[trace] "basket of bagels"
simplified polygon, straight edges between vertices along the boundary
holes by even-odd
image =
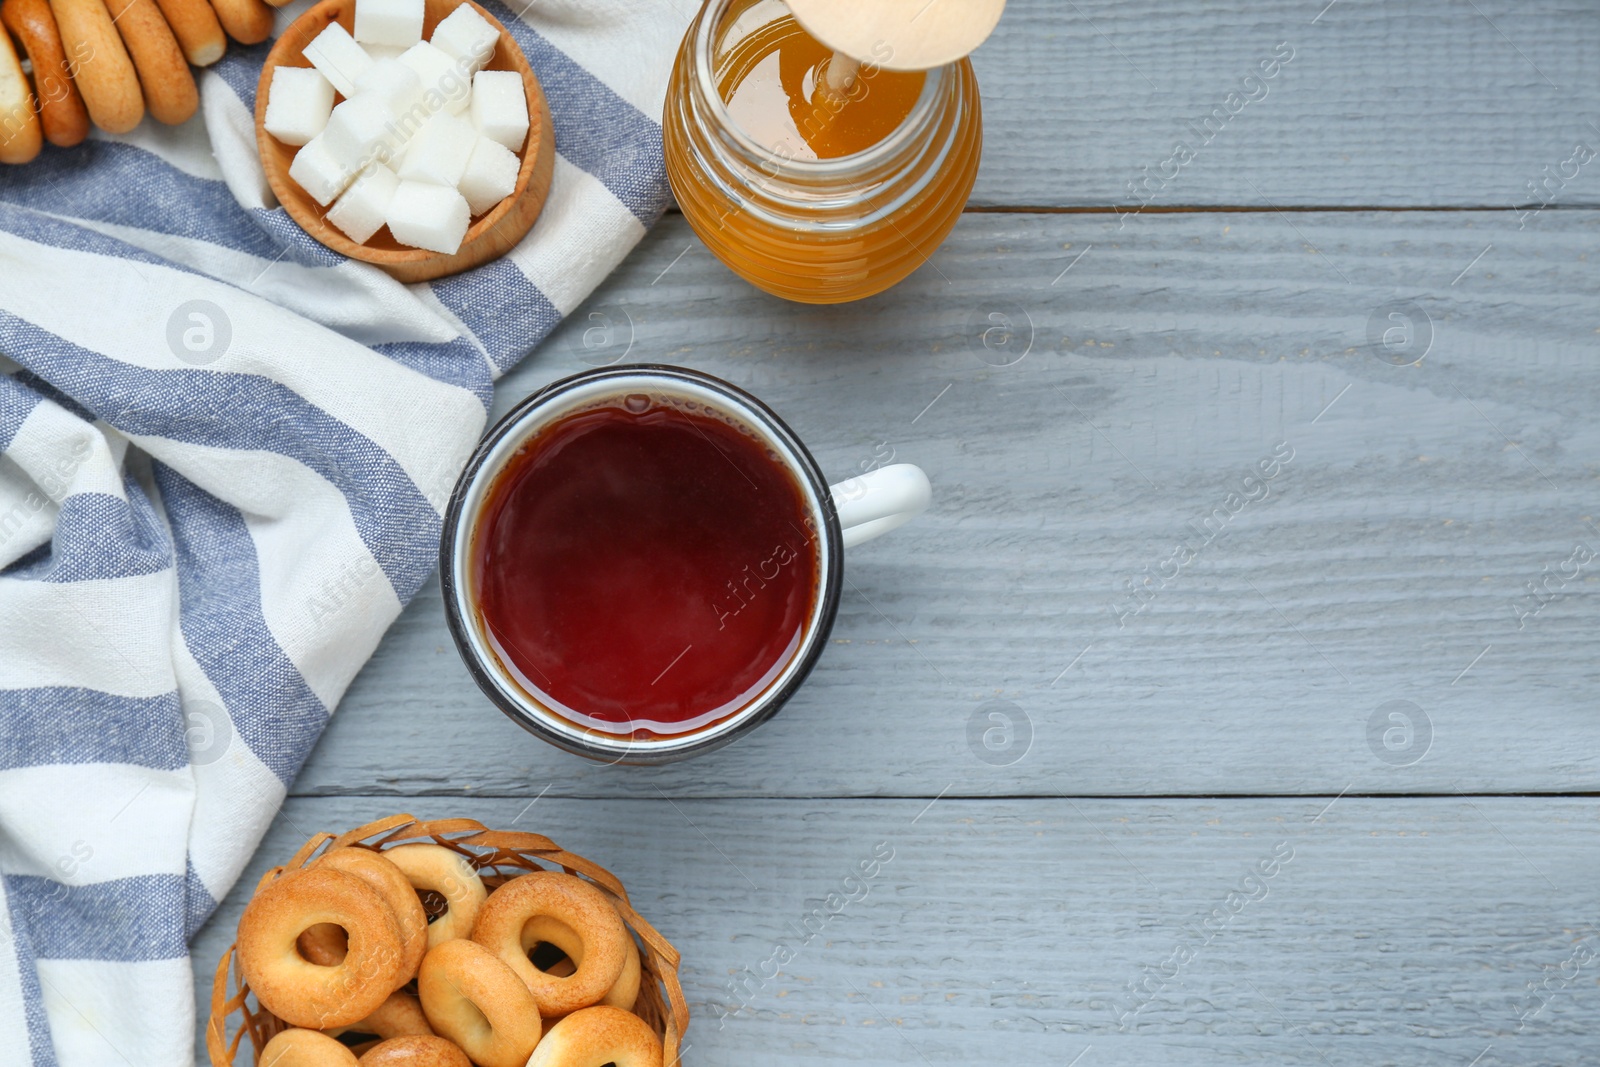
[[[260,880],[240,919],[235,943],[221,957],[215,975],[205,1041],[212,1067],[553,1067],[568,1064],[668,1067],[676,1063],[689,1013],[678,978],[679,953],[634,910],[621,883],[607,870],[535,833],[490,830],[468,818],[423,822],[403,813],[336,835],[320,832]]]

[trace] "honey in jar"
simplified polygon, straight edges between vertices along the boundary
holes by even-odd
[[[981,149],[981,115],[976,81],[966,58],[928,71],[894,71],[865,60],[851,77],[829,67],[846,62],[806,32],[781,0],[709,0],[686,34],[668,90],[663,129],[667,171],[681,211],[708,248],[735,272],[768,292],[800,302],[833,303],[859,299],[889,288],[926,262],[958,219],[974,183]]]

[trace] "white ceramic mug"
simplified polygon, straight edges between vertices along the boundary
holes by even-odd
[[[783,421],[759,400],[728,382],[685,368],[644,364],[589,371],[554,383],[524,399],[486,434],[460,476],[445,514],[440,563],[447,619],[455,642],[475,681],[496,706],[524,728],[563,749],[603,762],[661,763],[724,746],[774,715],[806,678],[826,644],[838,608],[844,550],[893,530],[927,509],[932,491],[924,471],[910,464],[885,465],[829,487],[812,455]],[[546,706],[505,669],[487,641],[472,586],[472,560],[477,524],[491,484],[519,448],[564,414],[602,401],[638,392],[664,393],[701,403],[743,426],[772,450],[800,486],[810,526],[824,534],[816,540],[819,584],[800,644],[773,679],[753,698],[717,721],[685,733],[638,737],[639,722],[619,724],[615,733],[589,728]]]

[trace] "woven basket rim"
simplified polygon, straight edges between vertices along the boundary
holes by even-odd
[[[689,1019],[689,1012],[678,974],[681,954],[633,908],[624,886],[611,872],[580,855],[566,851],[549,838],[529,831],[495,831],[470,818],[423,820],[401,812],[339,834],[319,832],[306,841],[287,862],[269,869],[252,889],[252,895],[287,871],[300,869],[325,852],[342,847],[364,847],[380,851],[403,843],[434,842],[467,857],[477,871],[491,871],[490,879],[499,877],[504,866],[526,873],[547,864],[588,880],[610,898],[633,935],[642,943],[640,1002],[649,997],[654,1019],[640,1013],[662,1037],[665,1067],[676,1067]],[[233,1067],[241,1044],[248,1038],[256,1058],[267,1041],[286,1025],[257,1003],[252,1009],[250,989],[235,965],[236,941],[223,952],[214,975],[205,1043],[212,1067]],[[237,1011],[241,1023],[230,1040],[227,1034],[227,1019]]]

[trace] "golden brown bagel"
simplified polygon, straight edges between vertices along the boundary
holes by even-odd
[[[271,33],[273,26],[273,11],[261,0],[211,0],[211,4],[220,23],[230,37],[243,44],[256,44],[266,39]]]
[[[41,127],[34,94],[7,33],[0,29],[0,163],[14,164],[28,162],[37,156],[42,146]]]
[[[470,938],[481,906],[488,894],[478,874],[465,857],[451,849],[436,844],[416,843],[399,846],[386,850],[384,855],[401,870],[414,888],[439,893],[447,901],[447,911],[428,926],[429,948],[454,938]]]
[[[315,1031],[302,1029],[288,1029],[277,1034],[264,1046],[257,1061],[258,1067],[355,1067],[358,1061],[354,1053],[339,1042]]]
[[[186,121],[198,109],[198,91],[186,59],[171,28],[153,0],[104,0],[134,64],[142,88],[146,106],[152,117],[165,124],[173,125]]]
[[[292,1025],[314,1029],[344,1026],[369,1016],[405,980],[400,969],[403,956],[400,929],[389,907],[374,889],[353,874],[332,868],[310,868],[285,873],[260,888],[240,917],[237,939],[238,967],[262,1006]],[[349,952],[337,966],[323,967],[307,961],[297,950],[297,939],[308,927],[320,923],[334,923],[348,931]]]
[[[325,1031],[331,1037],[347,1032],[374,1034],[382,1040],[411,1036],[428,1036],[433,1034],[417,996],[403,991],[395,991],[369,1016],[351,1025]]]
[[[49,0],[66,53],[75,65],[72,75],[94,125],[112,133],[124,133],[135,127],[144,116],[145,106],[137,73],[103,0]]]
[[[312,868],[327,867],[344,870],[362,879],[380,894],[393,912],[401,930],[403,947],[402,984],[415,975],[428,945],[428,926],[426,914],[417,893],[401,870],[377,851],[354,846],[330,850],[312,864]]]
[[[188,62],[196,66],[208,66],[222,57],[226,49],[226,37],[214,10],[208,0],[156,0],[162,13],[179,43]]]
[[[541,1014],[553,1018],[599,1003],[617,983],[626,965],[628,933],[611,900],[595,886],[575,876],[559,872],[539,871],[514,878],[496,889],[482,905],[472,939],[490,949],[521,978],[538,1003]],[[560,977],[536,969],[523,949],[522,933],[530,919],[549,918],[567,927],[578,951],[567,953],[577,968],[570,977]]]
[[[435,1032],[455,1042],[479,1067],[523,1067],[539,1040],[542,1024],[536,1002],[516,974],[483,945],[464,939],[451,939],[429,950],[418,974],[418,990],[425,1013]]]
[[[362,1067],[472,1067],[468,1057],[459,1047],[447,1039],[435,1036],[412,1036],[389,1039],[379,1043],[361,1055],[359,1062]]]
[[[597,1006],[575,1012],[555,1024],[539,1043],[525,1067],[597,1067],[604,1064],[613,1064],[617,1067],[662,1067],[664,1053],[661,1041],[650,1026],[633,1013],[609,1006]]]
[[[0,21],[20,42],[31,63],[43,136],[53,144],[64,147],[80,143],[89,133],[89,117],[82,98],[73,82],[69,62],[48,0],[5,0],[0,6]]]
[[[570,977],[581,963],[584,948],[583,942],[570,927],[556,919],[544,916],[537,916],[525,922],[521,935],[521,942],[525,953],[530,953],[540,943],[550,943],[567,955],[567,959],[543,972],[556,977]],[[630,934],[626,939],[627,957],[621,975],[599,1003],[632,1011],[636,1001],[641,979],[640,955],[636,944]]]

